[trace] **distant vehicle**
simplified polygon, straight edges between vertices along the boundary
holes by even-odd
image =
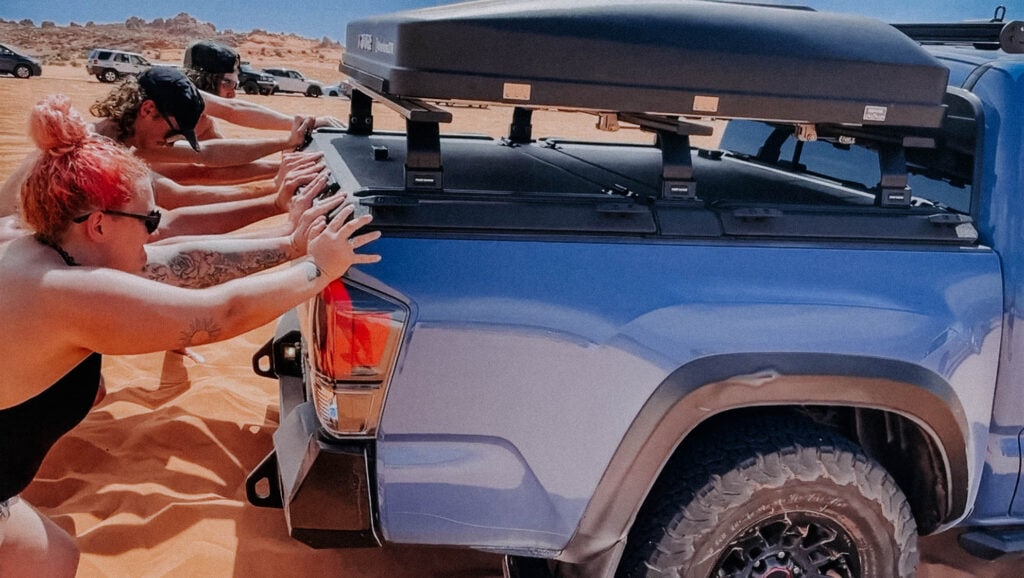
[[[347,98],[350,97],[352,88],[350,82],[343,80],[335,84],[324,87],[324,94],[331,97],[343,97]]]
[[[248,63],[241,63],[238,75],[239,79],[238,84],[244,90],[246,94],[254,94],[269,95],[274,93],[278,89],[278,84],[274,77],[261,70],[254,68]]]
[[[32,76],[40,76],[42,71],[41,63],[34,58],[23,54],[20,51],[4,45],[0,45],[0,73],[11,74],[18,78],[26,79]]]
[[[265,68],[264,72],[273,76],[278,84],[276,92],[281,92],[300,93],[310,97],[320,97],[324,92],[322,85],[319,81],[305,78],[301,73],[293,69],[271,68]]]
[[[102,82],[112,83],[126,75],[136,75],[149,69],[153,64],[141,55],[136,53],[112,49],[93,49],[88,55],[86,67],[87,72]]]

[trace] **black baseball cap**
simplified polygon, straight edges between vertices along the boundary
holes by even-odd
[[[144,99],[153,100],[160,113],[167,118],[174,118],[182,135],[186,138],[194,150],[199,151],[199,146],[195,133],[195,128],[205,108],[205,103],[198,89],[182,72],[172,66],[154,66],[138,76],[138,83],[144,94]]]
[[[234,72],[239,62],[239,56],[237,52],[227,46],[208,40],[203,40],[194,43],[187,48],[184,54],[184,68],[215,74],[224,74]]]

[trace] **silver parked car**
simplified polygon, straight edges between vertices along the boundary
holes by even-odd
[[[310,97],[319,97],[324,93],[323,86],[319,81],[305,78],[299,71],[293,69],[271,68],[265,68],[264,72],[274,77],[278,85],[276,92],[293,93],[300,93]]]
[[[112,49],[93,49],[88,56],[86,66],[87,72],[102,82],[113,82],[126,75],[136,75],[149,69],[152,65],[148,60],[138,53]]]

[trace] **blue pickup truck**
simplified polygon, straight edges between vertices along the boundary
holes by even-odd
[[[283,508],[292,537],[316,547],[363,547],[391,543],[463,547],[504,554],[508,576],[913,577],[918,560],[917,537],[959,528],[963,545],[980,556],[1021,550],[1024,496],[1020,491],[1024,426],[1024,338],[1015,333],[1024,293],[1024,114],[1024,24],[1015,22],[898,26],[867,18],[740,3],[546,0],[514,3],[495,0],[398,13],[350,23],[341,70],[353,80],[348,129],[316,132],[310,146],[323,151],[337,184],[361,213],[373,213],[382,262],[353,271],[281,321],[275,336],[253,358],[257,373],[280,380],[281,420],[272,451],[247,480],[248,499],[256,505]],[[628,145],[540,136],[534,110],[580,110],[608,131],[632,126],[650,134],[650,144]],[[506,138],[442,132],[454,111],[437,103],[486,103],[510,111]],[[373,130],[374,102],[404,115],[406,132]],[[716,139],[716,146],[695,147],[696,135]]]

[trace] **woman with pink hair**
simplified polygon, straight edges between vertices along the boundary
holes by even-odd
[[[30,132],[41,153],[22,189],[22,218],[34,234],[22,236],[0,247],[0,326],[17,338],[0,341],[0,357],[12,361],[0,378],[0,570],[10,576],[74,576],[79,554],[73,538],[17,495],[31,482],[50,447],[84,418],[100,392],[101,354],[131,354],[184,348],[229,338],[265,324],[319,292],[354,265],[377,262],[380,256],[355,252],[379,236],[378,232],[352,236],[370,220],[368,216],[351,219],[352,207],[342,208],[331,222],[326,216],[342,204],[339,198],[305,210],[291,235],[265,239],[218,239],[160,245],[146,245],[162,216],[155,208],[148,169],[140,160],[107,138],[92,134],[65,97],[48,97],[32,110]],[[327,177],[319,176],[303,195],[322,191]],[[291,260],[292,266],[263,271]]]

